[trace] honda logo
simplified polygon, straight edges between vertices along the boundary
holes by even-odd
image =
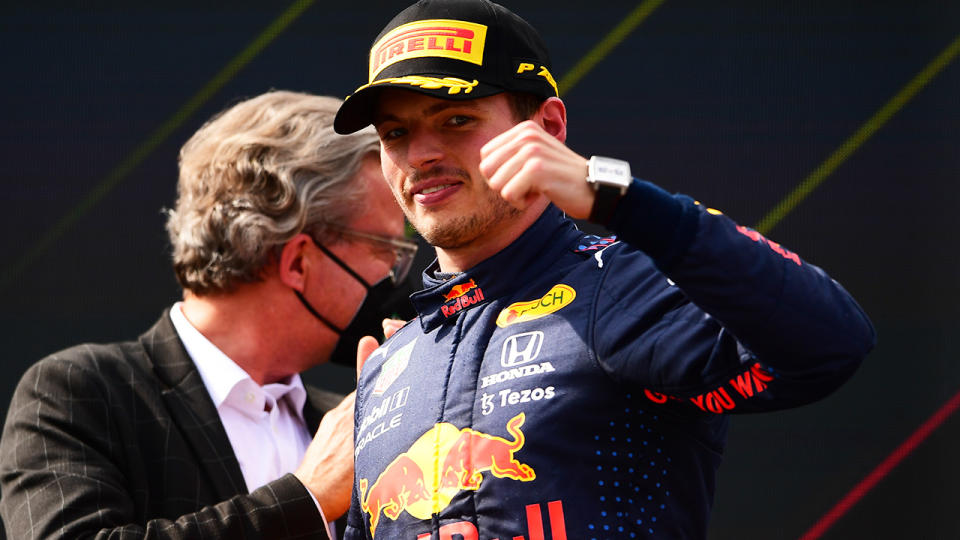
[[[542,331],[533,331],[510,336],[504,343],[501,356],[501,365],[504,367],[510,367],[530,362],[537,358],[540,352],[544,336]]]

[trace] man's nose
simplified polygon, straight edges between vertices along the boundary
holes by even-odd
[[[418,169],[431,166],[441,161],[444,155],[443,144],[442,138],[436,133],[430,130],[419,130],[412,135],[408,148],[408,159],[411,165]]]

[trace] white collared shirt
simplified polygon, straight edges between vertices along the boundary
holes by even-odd
[[[307,396],[299,374],[292,375],[284,383],[274,383],[261,386],[254,382],[246,372],[199,332],[185,317],[178,301],[170,311],[171,320],[188,353],[196,365],[204,384],[216,407],[242,471],[247,488],[251,491],[296,469],[312,439],[301,413]]]

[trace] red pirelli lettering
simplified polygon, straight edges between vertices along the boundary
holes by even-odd
[[[426,28],[415,28],[397,35],[380,45],[377,50],[378,53],[393,46],[400,45],[411,42],[415,39],[419,39],[422,42],[423,37],[430,37],[435,45],[437,37],[445,37],[471,40],[476,36],[473,30],[450,27],[428,27]]]
[[[392,37],[388,40],[379,44],[376,50],[371,52],[371,72],[377,72],[381,65],[393,58],[414,51],[421,51],[427,49],[469,53],[472,49],[472,40],[477,36],[473,30],[462,28],[438,26],[438,27],[415,28]],[[425,47],[423,42],[427,40]],[[444,40],[441,44],[439,40]]]
[[[401,43],[390,47],[389,51],[388,58],[393,58],[393,57],[404,53],[404,45]]]

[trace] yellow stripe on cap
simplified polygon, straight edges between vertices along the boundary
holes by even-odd
[[[457,94],[463,91],[464,95],[470,93],[479,83],[477,80],[467,81],[463,79],[452,77],[439,78],[426,76],[412,75],[407,76],[381,79],[367,84],[360,87],[355,90],[354,94],[369,87],[385,83],[394,84],[407,84],[431,90],[447,88],[449,95]]]
[[[482,65],[487,26],[471,22],[445,19],[429,19],[404,24],[390,31],[373,46],[370,53],[369,75],[368,83],[372,83],[377,75],[385,68],[395,63],[413,58],[430,57],[448,58]]]

